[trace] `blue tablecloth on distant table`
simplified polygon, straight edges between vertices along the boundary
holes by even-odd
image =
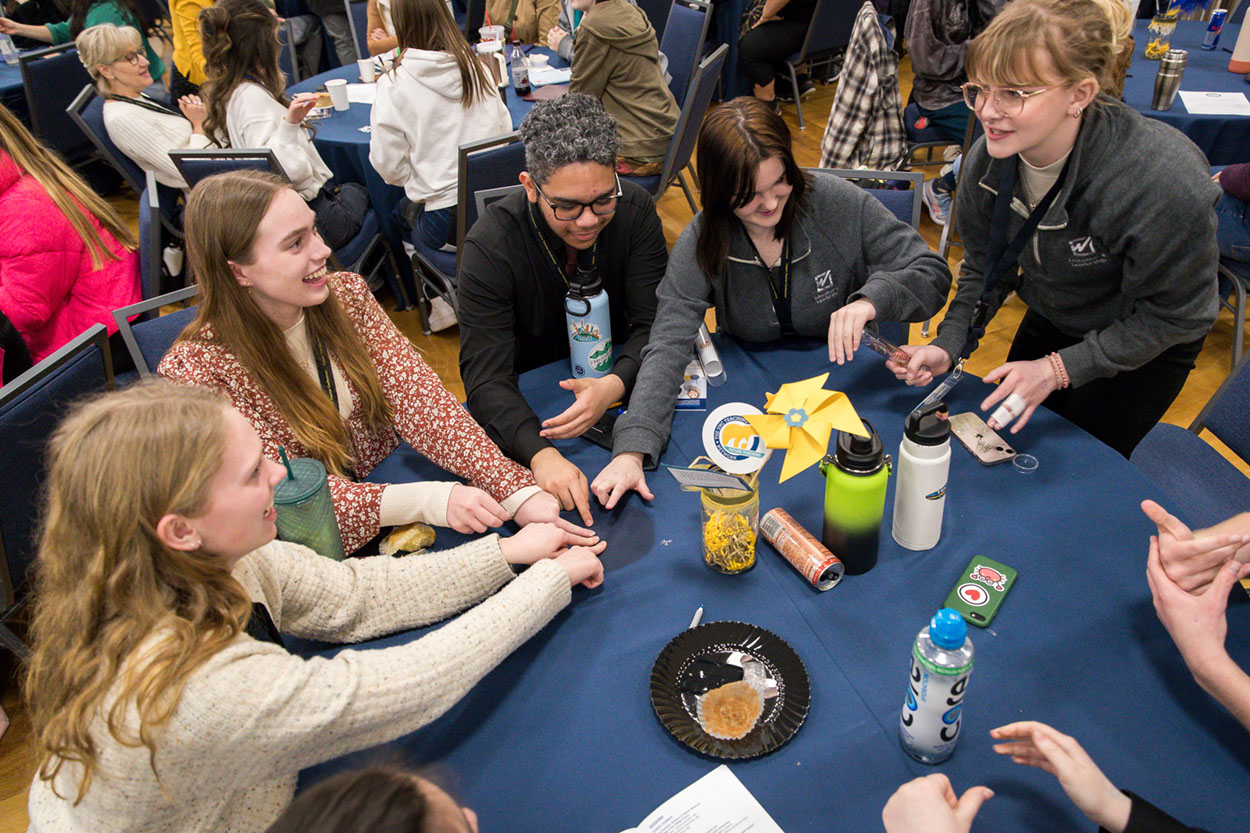
[[[959,791],[982,782],[996,791],[976,825],[986,831],[1092,830],[1051,776],[993,755],[988,729],[1020,718],[1042,719],[1077,737],[1115,783],[1146,795],[1188,823],[1224,832],[1244,828],[1244,808],[1237,799],[1250,773],[1250,745],[1245,732],[1195,685],[1152,609],[1143,569],[1150,525],[1137,506],[1159,492],[1123,458],[1062,419],[1042,409],[1018,438],[1021,449],[1040,458],[1038,472],[1021,476],[1009,464],[985,468],[955,445],[941,543],[929,553],[905,552],[889,538],[893,484],[888,495],[878,567],[819,594],[763,542],[753,571],[732,578],[714,573],[701,563],[698,500],[661,471],[647,475],[656,499],[648,505],[634,494],[612,513],[595,508],[595,530],[608,541],[605,584],[595,591],[575,590],[572,605],[487,677],[444,717],[394,744],[406,763],[449,766],[461,797],[481,816],[482,830],[581,832],[624,830],[715,765],[671,738],[652,712],[647,688],[652,661],[701,605],[705,621],[742,620],[770,629],[796,649],[812,678],[812,704],[806,722],[789,744],[762,759],[732,764],[737,775],[787,833],[880,830],[880,808],[900,782],[935,771],[947,773]],[[978,553],[1017,567],[1021,577],[989,630],[971,629],[977,661],[965,703],[963,736],[953,759],[935,769],[913,762],[900,750],[896,734],[912,640],[943,600],[963,566]],[[843,368],[829,365],[823,343],[746,351],[734,340],[717,337],[729,382],[710,390],[709,409],[730,400],[760,404],[779,384],[830,371],[827,388],[845,390],[896,455],[904,416],[924,393],[898,384],[868,350]],[[819,536],[824,480],[814,468],[778,485],[782,452],[776,452],[761,476],[761,511],[779,505]],[[569,371],[560,361],[521,377],[522,388],[542,419],[557,414],[571,401],[556,385]],[[706,413],[678,412],[664,461],[681,466],[702,452],[699,434]],[[1243,597],[1230,610],[1229,649],[1243,665],[1250,664],[1250,606]],[[610,455],[578,439],[557,446],[592,478]],[[983,383],[971,377],[953,392],[952,411],[972,410],[986,392]],[[331,762],[306,772],[304,783],[377,756],[375,750]],[[422,630],[365,643],[368,650],[409,642]],[[440,530],[439,547],[459,538]]]
[[[0,60],[0,101],[24,123],[29,127],[29,109],[26,99],[23,81],[19,65],[11,66]]]
[[[403,233],[394,220],[392,213],[404,196],[403,188],[386,183],[369,162],[370,134],[359,129],[370,124],[371,104],[352,103],[347,111],[332,111],[329,117],[316,122],[315,146],[338,181],[363,183],[368,191],[371,204],[377,213],[383,232],[391,241],[401,265],[409,262],[402,249]],[[354,65],[347,67],[340,67],[307,79],[288,88],[288,94],[313,91],[324,87],[326,80],[342,78],[356,84],[359,80],[359,68]],[[509,85],[504,89],[505,98],[514,126],[518,126],[533,106],[533,102],[523,101]],[[568,65],[547,48],[534,47],[533,52],[550,55],[550,66],[560,68]]]
[[[1188,113],[1179,93],[1168,111],[1155,111],[1150,108],[1159,61],[1144,59],[1144,50],[1149,38],[1146,28],[1149,21],[1139,20],[1134,27],[1135,51],[1125,84],[1124,101],[1139,112],[1177,128],[1192,140],[1207,156],[1211,165],[1225,165],[1250,160],[1250,116],[1194,115]],[[1244,76],[1227,71],[1231,50],[1239,35],[1240,25],[1226,25],[1221,35],[1218,48],[1212,52],[1200,49],[1208,23],[1197,21],[1181,21],[1171,39],[1172,48],[1188,50],[1188,62],[1180,86],[1181,90],[1250,93],[1250,85]]]

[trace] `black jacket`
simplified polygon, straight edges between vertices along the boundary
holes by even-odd
[[[458,315],[460,330],[460,368],[470,412],[505,453],[524,465],[550,443],[539,436],[540,421],[518,390],[518,374],[569,356],[563,302],[567,289],[563,273],[551,258],[565,258],[565,245],[544,222],[536,206],[532,212],[545,241],[536,234],[524,190],[494,202],[465,238],[458,278]],[[663,230],[650,195],[638,186],[622,180],[622,195],[612,219],[597,240],[597,267],[609,297],[613,344],[617,349],[613,372],[623,380],[627,394],[632,388],[656,311],[655,290],[665,271],[668,255]]]

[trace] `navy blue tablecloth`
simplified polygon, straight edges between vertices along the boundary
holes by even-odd
[[[1042,719],[1077,737],[1115,783],[1146,795],[1185,821],[1216,831],[1241,829],[1244,810],[1235,798],[1250,772],[1250,743],[1242,729],[1194,684],[1152,609],[1143,569],[1150,525],[1136,505],[1159,492],[1124,459],[1054,414],[1039,410],[1017,444],[1040,459],[1038,473],[1021,476],[1009,464],[985,468],[955,445],[941,543],[928,553],[904,551],[889,538],[893,485],[888,492],[878,567],[819,594],[763,542],[755,569],[736,578],[715,574],[701,562],[697,495],[682,492],[664,471],[647,475],[656,499],[649,504],[633,495],[612,513],[595,508],[595,530],[608,541],[605,584],[595,591],[575,590],[573,604],[440,719],[393,744],[404,762],[446,765],[461,796],[482,818],[482,830],[613,831],[625,829],[716,764],[681,747],[660,725],[647,698],[650,665],[700,605],[707,621],[742,620],[773,630],[798,651],[812,679],[812,707],[806,722],[790,743],[763,759],[731,764],[738,776],[787,833],[878,830],[885,799],[906,779],[940,770],[960,789],[983,782],[998,794],[982,811],[977,830],[1039,831],[1092,829],[1048,774],[1012,764],[991,752],[988,729],[1017,719]],[[971,629],[977,663],[965,702],[963,736],[953,758],[936,769],[913,762],[900,750],[896,735],[912,639],[945,598],[965,563],[979,553],[1018,568],[1020,578],[989,630]],[[746,351],[734,340],[718,338],[729,382],[710,391],[709,409],[729,400],[761,404],[779,384],[830,371],[826,387],[846,391],[896,455],[904,416],[924,393],[899,385],[867,350],[842,369],[828,364],[823,343]],[[761,509],[781,505],[819,536],[824,481],[814,468],[778,485],[782,452],[776,452],[761,476]],[[522,376],[522,389],[544,419],[568,406],[568,393],[556,388],[568,367],[557,363]],[[699,432],[706,413],[677,413],[665,462],[684,465],[702,452]],[[1229,651],[1244,664],[1250,661],[1250,606],[1244,598],[1230,610]],[[577,439],[558,446],[592,478],[608,461],[608,453]],[[971,377],[952,393],[953,411],[973,409],[987,390]],[[377,756],[375,749],[306,771],[304,783]],[[367,642],[366,650],[410,642],[419,631]],[[439,547],[458,539],[439,530]]]
[[[1159,62],[1143,58],[1149,38],[1146,28],[1149,21],[1139,20],[1134,27],[1135,50],[1125,83],[1124,102],[1145,115],[1171,125],[1187,135],[1207,156],[1212,165],[1225,165],[1250,160],[1250,117],[1236,116],[1194,115],[1188,113],[1179,93],[1169,111],[1155,111],[1150,108]],[[1181,90],[1250,93],[1250,86],[1245,76],[1228,72],[1229,54],[1239,35],[1240,25],[1226,25],[1221,35],[1218,48],[1211,52],[1200,48],[1208,24],[1198,21],[1181,21],[1171,39],[1172,48],[1188,50],[1188,63],[1180,85]]]

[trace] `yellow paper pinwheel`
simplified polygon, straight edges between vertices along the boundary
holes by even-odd
[[[782,482],[818,462],[826,453],[831,433],[835,429],[863,436],[869,436],[846,393],[822,389],[829,373],[805,380],[783,384],[775,394],[767,394],[765,415],[743,415],[770,448],[787,450],[779,482]]]

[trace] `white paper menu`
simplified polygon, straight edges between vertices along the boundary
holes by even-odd
[[[722,764],[666,801],[644,819],[640,825],[622,833],[785,833],[726,765]]]

